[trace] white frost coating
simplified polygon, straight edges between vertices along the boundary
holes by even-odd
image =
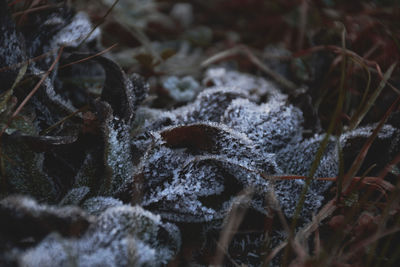
[[[71,113],[75,112],[77,110],[73,105],[70,99],[65,99],[55,92],[53,83],[50,78],[47,77],[43,82],[42,84],[45,88],[47,98],[48,97],[53,101],[57,103],[57,105],[66,111],[66,112]],[[31,68],[32,74],[37,76],[38,77],[42,76],[43,71],[33,66]]]
[[[123,184],[127,181],[132,178],[132,174],[134,173],[134,168],[130,152],[130,139],[129,126],[124,123],[116,118],[110,122],[108,127],[109,131],[108,136],[107,161],[108,166],[112,169],[112,181],[111,188],[108,188],[112,191],[104,192],[108,194],[115,192]]]
[[[172,123],[177,123],[176,115],[172,112],[155,109],[144,107],[140,107],[136,110],[136,114],[135,121],[132,123],[134,124],[134,128],[137,128],[137,130],[141,130],[140,134],[141,133],[145,130],[149,131],[150,130],[158,130],[163,126],[162,122],[168,120]],[[160,121],[159,125],[154,125],[155,120],[156,121]]]
[[[244,90],[235,87],[236,83],[230,83],[223,78],[227,71],[221,71],[219,78],[214,81],[217,86],[201,92],[192,104],[172,111],[177,116],[173,125],[162,129],[159,133],[164,134],[177,129],[184,132],[186,127],[200,127],[213,148],[198,148],[194,152],[187,148],[168,148],[168,138],[163,142],[153,138],[153,147],[149,149],[142,162],[145,184],[143,205],[156,211],[165,218],[176,221],[200,222],[221,219],[226,215],[237,193],[247,187],[255,188],[257,193],[261,196],[270,189],[269,182],[260,176],[257,172],[273,175],[286,173],[287,166],[278,162],[276,153],[281,150],[285,156],[285,148],[300,143],[302,136],[302,111],[286,103],[286,96],[273,87],[268,87],[265,80],[233,72],[229,75],[239,75],[231,80],[242,79],[252,84]],[[281,190],[277,194],[285,213],[290,217],[297,202],[297,196],[305,184],[294,181],[281,182],[277,180],[275,190]],[[315,191],[311,190],[307,195],[305,208],[309,213],[319,207],[322,197],[317,194],[325,190],[328,186],[319,186],[324,189]],[[269,102],[258,105],[248,100],[255,84],[262,87]],[[256,197],[252,202],[252,208],[266,214],[264,197]],[[212,197],[218,203],[212,203],[204,200]]]
[[[82,210],[75,206],[71,206],[57,207],[44,204],[39,204],[35,199],[23,196],[14,195],[1,200],[0,205],[5,208],[15,210],[17,211],[17,213],[25,214],[30,217],[35,218],[39,218],[45,214],[49,217],[53,217],[57,218],[61,220],[67,219],[82,220],[87,216]]]
[[[103,197],[99,196],[101,197],[95,197],[88,199],[83,203],[82,208],[90,214],[94,215],[98,215],[105,211],[106,210],[111,207],[122,206],[123,202],[119,200],[115,199],[111,197]]]
[[[302,142],[291,144],[286,147],[277,153],[278,160],[277,161],[285,173],[306,176],[309,174],[310,168],[313,161],[324,137],[324,135],[316,135],[313,137],[302,141]],[[326,148],[314,177],[333,177],[337,175],[338,167],[338,159],[336,141],[334,137],[331,137]]]
[[[302,129],[301,125],[303,121],[302,112],[297,108],[290,105],[286,105],[282,102],[279,102],[274,99],[264,104],[260,105],[255,104],[246,99],[235,99],[226,110],[222,122],[236,130],[247,134],[247,136],[257,144],[264,153],[275,152],[280,149],[291,143],[298,142],[302,139]]]
[[[198,92],[199,92],[201,88],[198,82],[191,77],[190,76],[186,76],[182,78],[179,78],[175,76],[171,76],[171,77],[166,78],[163,83],[163,87],[169,92],[169,94],[175,101],[180,102],[187,102],[193,100]]]
[[[345,133],[340,137],[340,141],[343,146],[349,139],[357,137],[362,137],[367,138],[372,135],[373,132],[377,126],[377,124],[372,124],[374,125],[369,125],[361,127],[349,132]],[[378,133],[378,138],[380,139],[384,139],[393,137],[397,129],[390,125],[384,125]]]
[[[111,208],[102,213],[81,238],[64,238],[56,234],[49,235],[37,246],[24,252],[19,258],[19,264],[22,266],[160,266],[167,263],[174,255],[178,250],[180,246],[180,234],[176,227],[167,224],[163,224],[160,220],[160,216],[155,215],[136,206],[134,207],[124,205],[119,207]],[[168,235],[169,240],[164,241],[165,244],[160,243],[158,233],[162,228]]]
[[[63,206],[66,205],[79,205],[80,203],[84,198],[90,191],[90,188],[86,186],[81,186],[83,187],[74,188],[69,191],[63,198],[60,202],[59,205]]]
[[[141,162],[144,183],[142,204],[147,208],[158,213],[163,217],[173,221],[186,222],[208,222],[222,219],[227,213],[234,197],[242,190],[248,187],[255,188],[255,194],[250,207],[266,214],[265,193],[273,189],[286,217],[292,217],[305,184],[304,180],[283,180],[275,179],[273,188],[270,181],[260,176],[260,172],[266,175],[289,175],[308,176],[312,164],[325,135],[316,135],[311,138],[303,139],[302,132],[303,115],[300,109],[287,103],[287,97],[266,80],[249,75],[223,69],[212,69],[207,71],[203,84],[215,86],[201,92],[193,103],[171,111],[175,116],[168,127],[159,127],[160,123],[156,120],[145,122],[153,131],[151,142],[145,156]],[[351,146],[353,138],[367,137],[373,132],[373,127],[367,126],[344,134],[339,139],[331,137],[313,177],[336,177],[338,173],[338,142],[342,147]],[[301,215],[304,220],[309,220],[312,214],[322,205],[325,193],[332,183],[326,181],[312,180],[306,196]],[[384,126],[377,139],[387,139],[394,135],[397,130],[390,126]],[[182,140],[176,140],[175,133],[182,136]],[[266,99],[266,103],[258,103],[262,99]]]
[[[70,23],[53,36],[51,43],[51,47],[59,47],[63,45],[66,46],[77,47],[89,34],[93,28],[88,17],[86,13],[82,12],[78,12],[74,17]],[[100,29],[96,28],[91,34],[85,42],[89,42],[97,38],[99,38],[100,34]]]
[[[268,81],[263,78],[231,70],[228,70],[224,68],[211,68],[206,71],[205,76],[202,83],[206,85],[211,83],[217,87],[235,87],[245,91],[249,94],[251,99],[258,102],[262,96],[267,95],[269,96],[269,99],[274,99],[280,102],[287,100],[287,95],[280,92],[274,84]]]
[[[182,123],[187,123],[203,121],[207,121],[220,122],[222,116],[225,110],[234,99],[248,96],[247,92],[238,88],[234,87],[214,87],[203,91],[199,94],[194,102],[190,103],[186,106],[177,109],[173,111],[176,115],[178,120],[179,118]]]
[[[23,59],[24,52],[22,51],[20,43],[23,41],[18,38],[18,37],[15,31],[10,31],[10,25],[1,25],[1,28],[0,28],[3,40],[2,45],[1,47],[0,45],[0,51],[1,59],[5,61],[0,63],[0,66],[12,66],[15,64],[20,63],[24,60]],[[7,40],[6,43],[3,41]]]

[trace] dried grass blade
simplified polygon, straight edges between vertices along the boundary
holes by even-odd
[[[398,63],[393,63],[386,72],[383,76],[383,78],[380,83],[376,90],[375,90],[371,96],[362,108],[357,115],[352,121],[350,125],[350,129],[355,129],[360,123],[372,106],[373,105],[387,83],[393,72],[397,64]]]
[[[400,101],[400,95],[393,103],[389,108],[385,114],[380,121],[377,127],[376,127],[371,135],[365,143],[360,152],[357,156],[345,177],[344,178],[342,192],[346,192],[348,188],[351,183],[352,178],[354,177],[359,170],[368,152],[368,151],[376,137],[391,113],[392,113]]]
[[[69,66],[83,62],[91,59],[104,54],[108,52],[118,45],[118,43],[116,43],[101,51],[100,52],[88,57],[78,60],[72,62],[67,64],[65,64],[59,67],[59,69],[62,69]]]
[[[376,242],[380,239],[386,236],[396,233],[400,231],[400,227],[396,226],[394,227],[386,230],[381,233],[378,233],[371,236],[361,241],[356,245],[345,255],[343,255],[342,260],[345,262],[349,261],[353,255],[354,255],[362,249]]]
[[[239,193],[240,197],[240,203],[235,203],[232,209],[227,218],[227,221],[224,228],[222,230],[220,238],[217,244],[218,244],[219,249],[218,249],[213,261],[214,265],[218,266],[222,266],[225,254],[228,250],[229,245],[234,235],[237,231],[247,211],[248,207],[248,203],[251,199],[253,194],[253,190],[249,189]],[[246,203],[243,208],[243,202]]]

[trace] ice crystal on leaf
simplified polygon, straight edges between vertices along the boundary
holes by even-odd
[[[181,107],[165,110],[140,106],[150,88],[138,74],[127,75],[113,60],[95,54],[100,50],[98,29],[86,38],[93,27],[86,16],[65,6],[25,18],[38,32],[16,27],[7,11],[7,4],[0,2],[0,25],[3,35],[0,39],[0,68],[8,67],[0,76],[3,85],[0,104],[0,126],[7,124],[15,105],[27,95],[57,57],[55,53],[22,69],[28,82],[10,89],[20,71],[20,67],[9,66],[50,51],[58,51],[61,45],[67,45],[59,61],[65,68],[56,68],[44,79],[37,92],[1,137],[1,153],[7,155],[2,162],[0,217],[8,220],[0,220],[0,261],[25,266],[143,266],[166,265],[180,251],[181,233],[188,233],[186,227],[196,225],[200,230],[198,236],[205,252],[209,241],[215,242],[221,229],[229,223],[230,215],[240,207],[246,207],[244,222],[259,230],[252,235],[239,233],[234,237],[230,251],[235,250],[242,263],[252,263],[264,258],[240,248],[255,248],[263,246],[264,222],[279,205],[287,219],[292,218],[305,185],[302,179],[285,180],[283,176],[307,176],[326,135],[319,133],[310,138],[303,137],[304,111],[289,102],[288,97],[272,83],[263,78],[222,68],[212,68],[205,71],[201,82],[190,76],[181,79],[166,76],[164,87]],[[346,170],[377,126],[368,125],[329,138],[313,177],[337,177],[341,148]],[[396,124],[383,126],[369,150],[371,154],[384,155],[378,159],[367,156],[359,172],[376,163],[382,169],[399,151],[400,132]],[[331,182],[312,179],[300,214],[302,223],[311,220],[312,214],[320,208]],[[86,75],[94,79],[101,85],[95,90],[71,82]],[[190,69],[172,68],[181,77]],[[184,52],[174,58],[191,63]],[[15,194],[34,196],[36,201],[25,196],[9,196]],[[85,71],[88,66],[94,70]],[[84,60],[82,65],[75,63]]]
[[[66,238],[54,233],[48,236],[44,239],[35,247],[21,254],[18,259],[19,264],[26,266],[69,266],[73,264],[80,266],[159,266],[168,262],[178,250],[180,246],[180,236],[177,228],[170,224],[165,224],[160,221],[160,217],[142,209],[136,206],[132,207],[131,206],[119,205],[120,206],[110,208],[101,213],[89,227],[85,234],[78,238]]]
[[[169,94],[175,101],[180,102],[187,102],[193,100],[200,89],[200,86],[196,80],[189,76],[184,77],[180,79],[179,78],[175,76],[171,76],[171,77],[166,78],[164,82],[163,81],[163,86],[167,91],[168,89]]]
[[[244,133],[258,145],[265,152],[276,152],[291,143],[298,142],[302,139],[302,114],[300,110],[290,105],[285,105],[284,103],[273,100],[260,105],[255,104],[246,99],[236,99],[226,110],[222,122],[236,130]]]
[[[196,222],[218,220],[227,215],[230,206],[237,193],[248,187],[256,189],[251,208],[266,214],[266,203],[264,198],[269,190],[273,190],[285,215],[291,218],[305,185],[302,179],[282,180],[274,178],[283,175],[307,176],[323,139],[325,135],[318,135],[304,140],[302,133],[303,114],[301,110],[287,102],[287,97],[264,79],[221,69],[213,69],[206,72],[205,85],[211,81],[211,87],[201,92],[193,103],[171,111],[169,123],[163,126],[155,117],[151,128],[151,120],[145,122],[151,130],[151,134],[147,136],[147,151],[140,164],[141,168],[136,175],[134,185],[138,203],[170,220],[177,221]],[[338,141],[344,149],[356,138],[369,135],[366,130],[356,130],[343,135],[340,140],[331,137],[320,161],[314,177],[336,177],[338,172]],[[331,182],[313,180],[309,187],[301,214],[305,221],[322,205],[325,191],[330,187]],[[258,104],[252,94],[262,95],[266,102]],[[253,88],[262,88],[262,93],[254,91]],[[243,82],[242,89],[233,86]],[[383,140],[384,136],[380,134],[378,139]],[[268,179],[274,179],[273,185]]]
[[[211,68],[206,71],[205,76],[203,79],[203,84],[208,85],[212,85],[216,87],[230,87],[246,91],[249,95],[250,99],[258,103],[262,98],[267,97],[270,99],[274,99],[280,102],[284,101],[288,98],[285,94],[281,93],[273,83],[268,81],[263,78],[254,76],[249,74],[241,73],[237,71],[233,70],[228,70],[224,68]]]
[[[225,87],[214,87],[205,90],[199,94],[194,102],[189,104],[174,111],[174,112],[181,121],[185,123],[204,121],[219,122],[224,113],[225,109],[229,106],[232,101],[233,100],[240,97],[246,97],[247,93],[239,88]]]

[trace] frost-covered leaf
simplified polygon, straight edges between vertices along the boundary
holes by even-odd
[[[148,86],[140,76],[135,74],[128,77],[122,69],[114,62],[104,57],[98,56],[90,60],[97,62],[104,70],[105,78],[100,101],[95,102],[96,113],[101,132],[102,144],[99,144],[99,148],[96,153],[104,154],[104,159],[95,156],[86,164],[100,164],[104,168],[102,173],[96,172],[91,175],[99,175],[99,181],[97,186],[102,195],[113,195],[121,186],[130,181],[134,171],[130,150],[130,131],[131,123],[138,105],[147,96]],[[68,56],[68,61],[76,61],[92,55],[85,53],[76,53]],[[78,179],[85,183],[93,184],[94,179],[83,179],[81,172]],[[96,165],[86,165],[85,170],[81,169],[86,173],[92,168],[96,168]],[[95,160],[96,157],[99,161]]]
[[[360,175],[371,166],[375,163],[377,165],[369,175],[373,175],[372,173],[379,175],[380,170],[386,167],[387,163],[391,161],[400,151],[400,129],[392,126],[388,124],[383,126],[378,135],[370,147],[359,172]],[[360,153],[363,146],[372,134],[377,125],[375,124],[364,126],[343,134],[339,139],[343,150],[344,157],[345,169],[349,168],[358,154]]]
[[[28,145],[3,135],[1,142],[2,153],[8,156],[2,160],[4,161],[4,177],[1,178],[7,180],[6,184],[7,194],[15,193],[33,196],[40,200],[52,202],[56,200],[59,193],[59,188],[57,188],[55,181],[45,173],[43,169],[44,158],[44,153],[36,153],[32,151]]]
[[[324,137],[324,135],[317,135],[298,143],[289,144],[289,145],[277,153],[278,160],[277,161],[285,173],[307,176],[313,161]],[[313,177],[336,177],[338,170],[338,150],[335,138],[331,137],[325,150],[324,154],[320,160],[319,167]]]
[[[260,157],[252,142],[243,134],[233,131],[225,126],[214,123],[199,123],[167,128],[154,136],[153,144],[147,152],[142,163],[142,171],[134,178],[134,198],[143,199],[139,203],[162,214],[166,218],[176,221],[208,221],[223,218],[229,208],[237,193],[247,187],[259,188],[258,192],[262,194],[267,188],[267,182],[256,173],[261,170],[267,173],[273,174],[279,171],[272,155]],[[257,209],[263,209],[259,205]]]
[[[255,104],[246,99],[237,99],[232,102],[225,112],[222,121],[224,123],[233,129],[246,134],[255,144],[259,145],[260,149],[265,153],[278,151],[291,143],[299,142],[302,138],[302,125],[303,120],[301,111],[293,106],[274,100],[268,102],[260,105]]]
[[[167,263],[175,254],[180,247],[180,237],[179,230],[174,226],[170,224],[161,222],[159,217],[139,207],[119,206],[108,209],[101,214],[81,238],[62,238],[61,236],[53,234],[44,239],[39,245],[25,252],[19,256],[19,263],[25,266],[69,266],[73,264],[80,266],[160,266]]]
[[[86,186],[81,186],[83,187],[74,188],[69,191],[63,198],[58,204],[63,206],[66,205],[79,205],[81,201],[85,198],[90,191],[90,188]]]
[[[26,23],[21,29],[28,44],[27,48],[30,57],[34,57],[56,50],[61,46],[77,48],[84,41],[85,41],[81,46],[84,47],[89,43],[99,38],[100,33],[99,29],[94,30],[89,37],[88,35],[92,30],[93,26],[86,14],[82,12],[75,13],[74,10],[65,5],[55,9],[50,12],[40,12],[31,16],[27,16],[28,21]],[[54,52],[53,54],[37,61],[36,66],[41,69],[47,69],[55,58]]]
[[[233,100],[242,97],[246,97],[247,93],[239,88],[225,87],[216,87],[205,90],[199,94],[194,102],[189,104],[186,106],[176,109],[174,112],[182,123],[187,123],[205,121],[220,122],[225,110],[230,104]]]
[[[0,92],[3,92],[11,88],[14,82],[20,68],[18,64],[23,62],[26,58],[25,45],[23,38],[17,33],[15,25],[8,11],[8,5],[6,1],[1,1],[0,6],[0,68],[7,68],[0,71],[0,79],[1,81]]]
[[[274,84],[262,78],[232,70],[228,70],[224,68],[209,68],[206,72],[202,82],[205,86],[226,87],[236,88],[244,91],[248,94],[250,99],[258,103],[261,99],[266,98],[270,101],[273,99],[280,102],[287,100],[287,95],[280,92]]]
[[[95,197],[88,199],[82,204],[82,208],[88,212],[90,214],[95,215],[99,215],[106,210],[111,207],[122,206],[123,202],[114,198],[110,197]]]
[[[31,238],[33,243],[38,242],[48,234],[52,232],[57,232],[65,236],[78,236],[85,232],[94,219],[88,215],[77,207],[67,206],[60,208],[38,203],[34,200],[30,198],[22,196],[10,196],[0,201],[0,212],[1,218],[7,218],[0,221],[0,234],[4,242],[20,242],[24,239]]]
[[[181,78],[181,79],[175,76],[171,76],[167,78],[166,78],[163,83],[163,87],[167,90],[169,94],[175,101],[180,102],[187,102],[193,100],[200,89],[200,86],[197,81],[192,78],[193,77],[188,76]]]

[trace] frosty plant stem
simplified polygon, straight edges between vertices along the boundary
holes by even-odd
[[[382,80],[377,88],[373,93],[369,99],[356,114],[352,119],[351,123],[350,124],[350,128],[351,130],[356,128],[370,109],[386,85],[394,70],[397,64],[398,63],[393,63],[386,72],[383,76]]]

